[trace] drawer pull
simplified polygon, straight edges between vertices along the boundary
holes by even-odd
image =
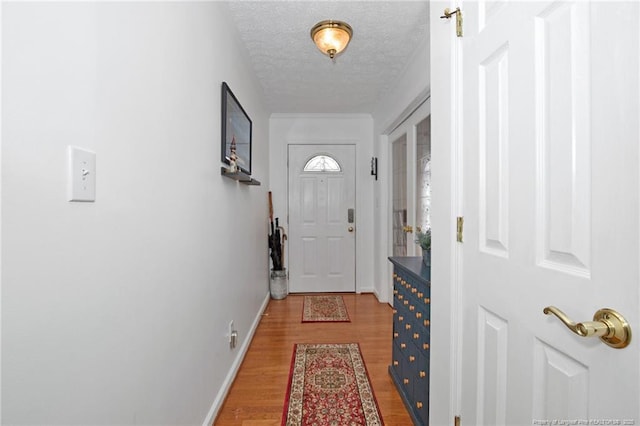
[[[406,330],[410,330],[411,328],[411,324],[406,324],[405,327]]]
[[[406,348],[406,344],[405,343],[401,343],[400,345],[401,349],[405,349]]]
[[[414,362],[416,358],[414,357],[416,356],[409,356],[409,360],[410,362]]]
[[[419,373],[419,377],[424,378],[426,377],[426,372],[424,371],[420,371]]]
[[[421,402],[417,402],[416,405],[417,408],[419,409],[423,408],[423,403]]]

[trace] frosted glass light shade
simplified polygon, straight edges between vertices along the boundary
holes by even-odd
[[[317,23],[311,30],[311,37],[319,50],[333,59],[338,54],[344,50],[347,46],[353,33],[352,28],[347,24],[340,21],[327,20]]]

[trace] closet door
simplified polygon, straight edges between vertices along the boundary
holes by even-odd
[[[430,229],[430,203],[431,193],[430,188],[431,160],[430,121],[430,104],[428,99],[389,135],[390,146],[389,151],[392,176],[389,189],[391,210],[389,213],[390,245],[388,252],[390,256],[421,256],[421,249],[416,243],[416,231]]]

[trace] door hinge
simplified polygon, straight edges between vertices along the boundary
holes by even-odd
[[[440,17],[443,19],[450,19],[455,13],[456,17],[456,33],[457,37],[463,37],[463,20],[462,13],[459,7],[455,7],[457,8],[453,12],[447,7],[444,11],[444,15]]]
[[[456,236],[457,234],[456,238],[457,242],[463,242],[463,234],[464,218],[462,217],[457,217]]]
[[[461,424],[461,420],[460,416],[455,416],[454,419],[454,426],[460,426]]]

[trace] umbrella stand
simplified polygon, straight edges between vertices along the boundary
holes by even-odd
[[[268,238],[268,242],[271,260],[273,267],[270,274],[270,293],[272,299],[284,299],[288,294],[288,278],[286,268],[284,268],[284,242],[287,238],[284,228],[279,225],[279,219],[275,218],[274,224],[272,194],[270,190],[268,194],[269,208],[270,230]]]

